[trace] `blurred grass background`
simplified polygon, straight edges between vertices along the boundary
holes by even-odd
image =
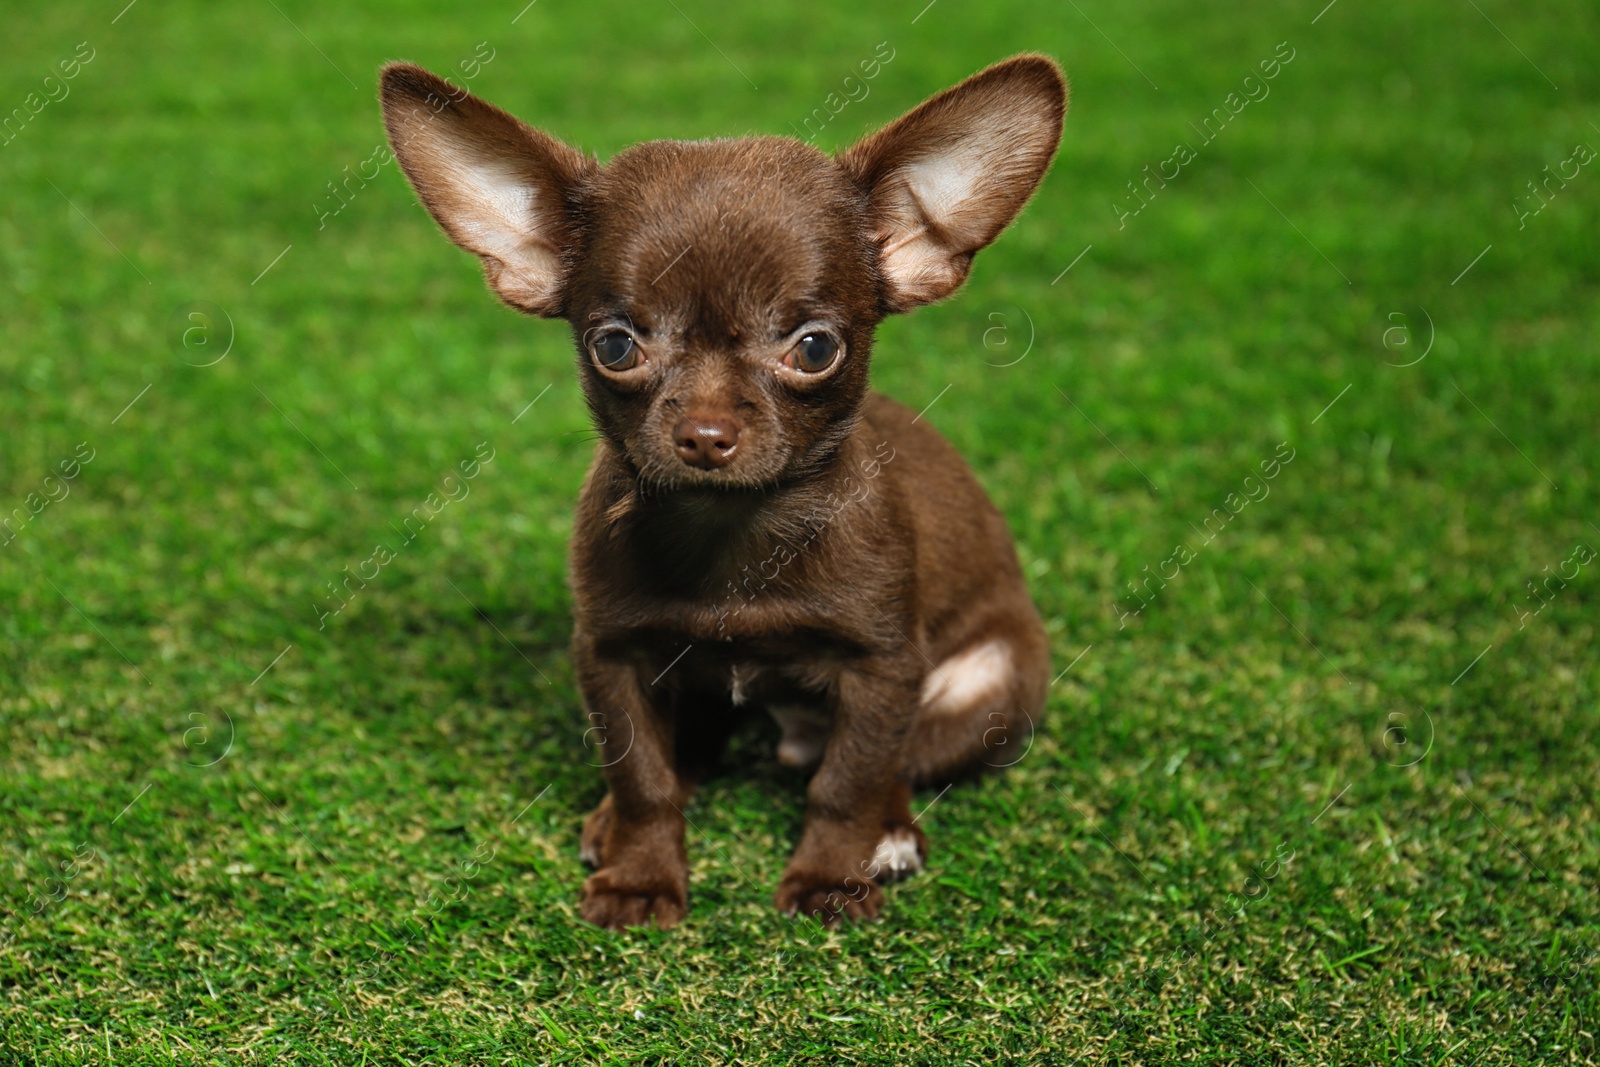
[[[0,512],[26,512],[0,550],[0,1057],[15,1063],[909,1063],[1508,1064],[1596,1062],[1597,568],[1528,591],[1600,541],[1595,473],[1597,173],[1529,190],[1600,135],[1595,65],[1600,17],[1591,5],[1255,3],[1223,10],[1178,3],[647,4],[212,4],[116,0],[13,11],[0,52],[5,343],[0,349]],[[983,65],[1023,49],[1056,55],[1074,83],[1062,152],[1040,195],[952,302],[884,324],[874,373],[878,387],[921,409],[966,454],[1012,524],[1063,674],[1036,744],[1007,774],[918,798],[933,845],[929,872],[891,892],[885,922],[830,934],[777,917],[769,900],[802,818],[803,780],[776,765],[759,730],[691,807],[692,915],[671,935],[602,933],[577,920],[576,826],[602,792],[566,653],[565,543],[590,444],[565,329],[503,310],[425,216],[391,163],[330,218],[331,192],[381,144],[375,70],[388,58],[422,62],[603,159],[637,139],[793,132],[885,44],[894,56],[816,138],[832,151]],[[328,593],[483,441],[495,452],[471,487],[334,617]],[[1295,56],[1210,144],[1193,129],[1283,43]],[[1197,529],[1283,441],[1296,457],[1209,545]],[[1197,156],[1133,218],[1128,186],[1184,142]],[[1183,542],[1198,555],[1136,618],[1129,589]],[[31,514],[80,444],[93,454],[59,499]],[[68,81],[56,64],[93,52]]]

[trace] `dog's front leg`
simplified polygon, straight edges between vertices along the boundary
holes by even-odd
[[[575,661],[592,728],[600,732],[600,752],[610,793],[584,826],[585,850],[597,870],[584,883],[580,911],[584,919],[607,928],[647,925],[652,919],[659,928],[673,927],[687,912],[687,865],[682,808],[687,793],[674,768],[671,729],[663,706],[649,697],[637,664],[606,659],[582,638],[575,641]]]
[[[808,806],[803,835],[775,894],[777,907],[785,913],[812,915],[830,924],[843,916],[854,919],[875,918],[881,908],[880,869],[875,854],[888,826],[910,827],[909,787],[900,774],[901,750],[917,711],[920,674],[914,655],[881,656],[849,668],[840,676],[834,727],[821,764],[808,789]]]

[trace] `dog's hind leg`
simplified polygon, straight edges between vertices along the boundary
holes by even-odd
[[[1006,615],[968,630],[969,637],[956,650],[936,661],[924,681],[916,725],[905,743],[903,769],[912,782],[924,784],[989,769],[1001,769],[1018,763],[1030,749],[1043,712],[1048,684],[1049,650],[1042,624],[1030,611],[1026,616]]]

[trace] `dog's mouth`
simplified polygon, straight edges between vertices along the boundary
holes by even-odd
[[[675,468],[669,466],[666,470],[654,470],[647,468],[641,470],[641,480],[652,493],[668,492],[709,497],[721,494],[760,491],[773,485],[776,478],[755,476],[755,472],[729,467],[709,470],[699,469],[681,464]]]
[[[651,448],[638,441],[626,441],[622,448],[634,476],[645,496],[655,496],[673,493],[706,495],[758,491],[768,488],[782,478],[782,464],[775,469],[757,452],[741,445],[738,455],[717,466],[702,466],[691,463],[663,448]]]
[[[766,427],[749,425],[730,433],[715,421],[679,419],[672,425],[650,432],[630,435],[620,442],[634,473],[646,495],[691,491],[706,493],[757,491],[772,487],[786,477],[792,460],[784,441],[775,438]]]

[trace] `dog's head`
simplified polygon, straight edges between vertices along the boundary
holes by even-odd
[[[382,73],[383,114],[396,157],[427,208],[455,243],[481,257],[491,286],[505,302],[525,312],[568,319],[576,342],[583,385],[598,429],[641,477],[656,487],[758,488],[800,478],[826,464],[855,423],[865,394],[873,330],[882,317],[940,299],[962,285],[974,254],[995,239],[1031,196],[1055,153],[1066,105],[1064,82],[1053,61],[1029,54],[1003,62],[934,97],[835,158],[788,138],[641,143],[603,165],[418,67],[394,63]]]

